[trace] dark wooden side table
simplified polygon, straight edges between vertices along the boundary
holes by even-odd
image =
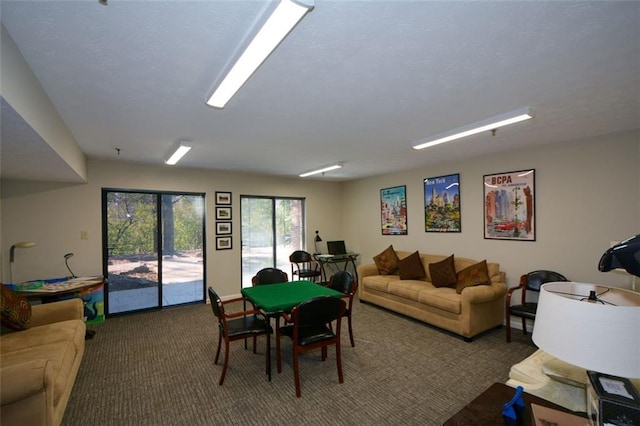
[[[502,383],[495,383],[444,423],[444,426],[483,425],[501,426],[505,424],[502,414],[503,405],[512,399],[515,394],[515,388]],[[548,401],[530,394],[523,392],[523,396],[525,403],[525,412],[522,425],[527,426],[532,425],[531,407],[531,403],[565,412],[571,413],[570,410]]]

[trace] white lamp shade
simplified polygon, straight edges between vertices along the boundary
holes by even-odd
[[[640,293],[592,284],[569,282],[546,283],[541,288],[532,339],[540,349],[561,360],[586,369],[627,378],[640,378]],[[595,291],[604,304],[587,300],[591,291]]]

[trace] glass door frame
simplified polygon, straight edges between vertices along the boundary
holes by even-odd
[[[205,303],[207,282],[206,275],[207,254],[206,245],[206,194],[197,192],[146,190],[127,189],[121,188],[103,187],[101,191],[102,207],[101,205],[102,219],[102,257],[103,277],[108,278],[109,247],[107,215],[108,202],[107,197],[107,193],[121,193],[155,195],[156,201],[156,233],[154,237],[157,242],[156,252],[157,256],[158,296],[157,304],[151,307],[115,313],[109,313],[109,299],[108,280],[105,288],[104,301],[105,305],[104,307],[105,317],[123,315],[138,312],[163,309],[163,251],[162,198],[166,195],[175,195],[194,196],[202,198],[202,227],[203,237],[202,244],[203,266],[203,274],[202,299],[185,304],[200,303]],[[178,305],[170,305],[166,307],[173,307]]]
[[[271,219],[271,230],[273,237],[271,247],[271,267],[278,267],[278,246],[279,240],[277,234],[277,214],[276,210],[278,201],[282,200],[287,201],[296,201],[300,202],[300,220],[301,238],[299,250],[306,250],[306,197],[295,197],[273,196],[240,194],[240,196],[241,248],[240,264],[241,270],[241,274],[240,287],[243,289],[245,282],[252,277],[245,277],[244,264],[244,249],[245,245],[243,223],[243,201],[250,199],[255,199],[270,200],[272,208]],[[284,271],[289,275],[292,273],[288,267]]]

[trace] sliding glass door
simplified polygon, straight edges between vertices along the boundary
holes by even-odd
[[[103,189],[103,270],[108,282],[105,304],[107,315],[203,301],[205,296],[204,194],[145,192]]]
[[[302,250],[305,246],[306,239],[304,221],[304,198],[286,198],[249,196],[241,195],[241,227],[242,249],[242,287],[251,287],[251,278],[261,269],[268,267],[277,267],[291,275],[289,257],[294,250]]]

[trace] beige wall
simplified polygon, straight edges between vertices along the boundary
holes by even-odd
[[[362,262],[371,262],[373,256],[391,244],[398,249],[456,255],[499,262],[506,273],[509,285],[516,285],[521,274],[537,269],[551,269],[564,273],[570,280],[630,287],[631,277],[617,273],[602,273],[597,270],[598,261],[612,240],[619,240],[640,233],[640,133],[632,132],[503,153],[456,163],[440,164],[406,172],[350,182],[344,188],[344,221],[345,237],[354,249],[360,251]],[[536,168],[536,242],[487,240],[483,239],[483,175]],[[461,191],[462,232],[448,234],[424,233],[423,178],[460,173]],[[379,189],[398,185],[407,185],[408,236],[382,236],[380,230]],[[427,150],[415,154],[429,156]]]
[[[223,296],[239,293],[241,276],[239,195],[289,196],[306,198],[308,249],[313,252],[313,233],[317,228],[324,240],[342,237],[341,212],[341,184],[301,179],[288,179],[245,174],[144,165],[109,161],[89,161],[89,183],[77,185],[8,181],[2,183],[2,239],[3,253],[8,254],[8,247],[18,241],[35,241],[37,247],[16,251],[15,281],[64,276],[67,272],[62,255],[71,251],[75,254],[70,263],[76,275],[102,275],[101,188],[178,191],[206,193],[207,261],[207,281]],[[233,198],[233,250],[215,251],[215,191],[231,191]],[[8,258],[3,255],[4,281],[9,279]],[[80,231],[87,231],[89,239],[80,240]]]
[[[619,240],[640,232],[640,133],[634,132],[521,150],[459,162],[439,165],[344,183],[270,177],[226,172],[186,169],[106,161],[89,161],[89,183],[77,185],[35,182],[2,182],[1,218],[2,278],[8,280],[8,247],[15,242],[27,240],[37,242],[37,247],[16,252],[16,281],[65,275],[63,255],[68,252],[76,253],[71,262],[75,273],[79,275],[101,274],[101,191],[102,187],[198,192],[207,193],[207,213],[208,283],[217,287],[221,295],[237,294],[240,287],[239,194],[306,197],[308,249],[313,252],[312,236],[317,228],[324,240],[345,239],[349,248],[361,252],[362,262],[370,262],[373,256],[390,244],[400,249],[457,255],[500,262],[510,285],[514,285],[522,273],[541,268],[558,270],[574,281],[593,282],[628,287],[632,280],[623,274],[597,272],[597,262],[612,240]],[[536,168],[536,197],[537,241],[531,242],[484,240],[483,235],[483,174]],[[423,178],[459,172],[461,179],[462,232],[455,234],[424,233],[424,211]],[[382,236],[380,230],[379,189],[397,185],[407,185],[409,235],[405,236]],[[233,195],[233,222],[234,250],[215,251],[214,191],[231,191]],[[80,240],[80,231],[88,231],[89,240]]]

